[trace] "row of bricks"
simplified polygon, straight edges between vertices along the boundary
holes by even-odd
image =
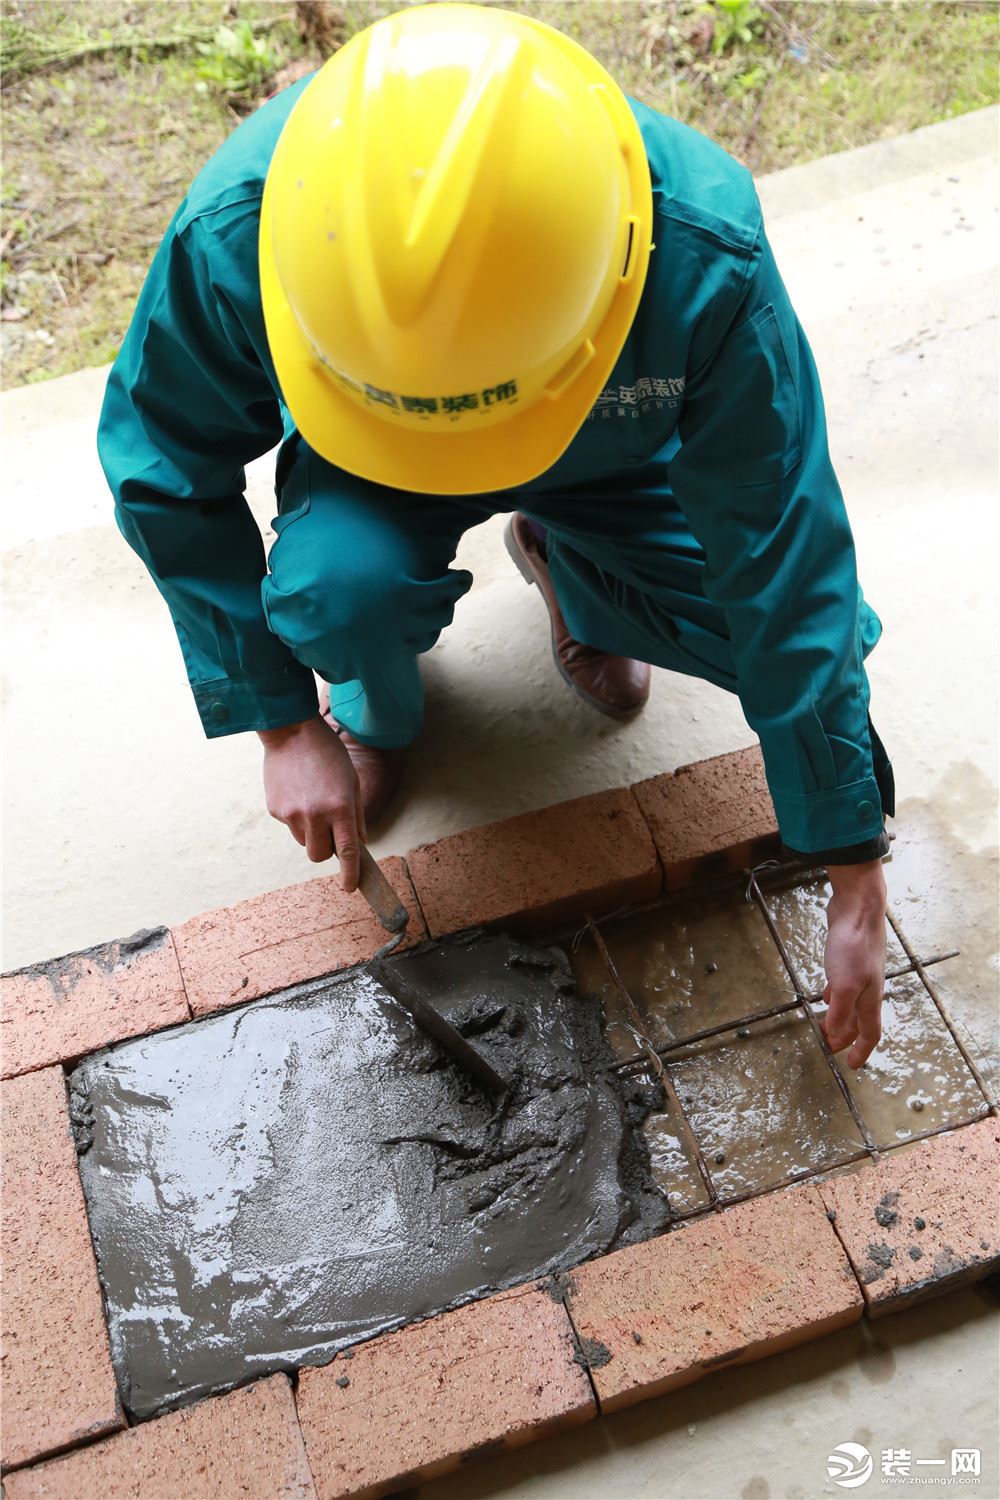
[[[5,1481],[8,1500],[100,1494],[103,1500],[247,1496],[367,1496],[445,1472],[478,1450],[529,1442],[605,1412],[672,1390],[719,1369],[779,1352],[870,1315],[877,1316],[988,1273],[1000,1263],[995,1203],[1000,1124],[994,1117],[903,1149],[875,1165],[765,1195],[586,1264],[551,1283],[523,1286],[372,1340],[300,1374],[295,1394],[284,1375],[123,1431],[82,1195],[74,1163],[62,1069],[50,1067],[0,1085],[5,1132],[4,1463],[15,1467]]]
[[[776,841],[776,827],[759,751],[753,748],[699,763],[626,789],[599,793],[454,835],[381,864],[409,908],[411,943],[473,926],[504,926],[524,932],[555,930],[591,911],[600,914],[686,884],[702,865],[741,864]],[[322,877],[194,918],[171,931],[160,929],[4,976],[0,1044],[4,1078],[77,1058],[108,1043],[153,1031],[367,960],[384,936],[359,893],[344,895],[336,878]]]

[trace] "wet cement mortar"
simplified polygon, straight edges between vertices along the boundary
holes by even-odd
[[[725,1196],[755,1191],[837,1164],[862,1148],[864,1143],[811,1028],[799,1011],[768,1020],[751,1022],[668,1054],[668,1067],[690,1124],[706,1158],[714,1186]],[[758,908],[746,900],[743,880],[726,890],[698,888],[664,906],[603,922],[602,931],[614,964],[654,1045],[667,1046],[702,1028],[733,1022],[793,997],[794,988]],[[882,1013],[883,1037],[862,1070],[848,1068],[844,1051],[834,1060],[876,1145],[889,1149],[927,1130],[964,1124],[983,1113],[985,1099],[920,977],[910,974],[888,981]],[[804,993],[823,993],[826,908],[832,891],[828,881],[777,870],[761,876],[766,899]],[[709,1197],[674,1111],[652,1113],[645,1127],[656,1182],[667,1192],[675,1214],[708,1206]],[[622,1057],[634,1055],[638,1046],[624,1002],[592,943],[584,941],[572,957],[579,987],[601,994],[607,1008],[609,1045]],[[905,968],[908,955],[887,927],[887,969]],[[945,964],[930,971],[939,985]],[[947,949],[947,935],[934,941]]]
[[[70,1077],[70,1104],[93,1239],[106,1301],[113,1360],[125,1408],[139,1419],[272,1371],[326,1362],[338,1351],[388,1329],[523,1281],[560,1271],[665,1227],[667,1202],[653,1183],[640,1126],[657,1099],[649,1088],[611,1074],[600,1000],[578,994],[561,954],[501,937],[471,936],[392,959],[512,1083],[499,1105],[461,1074],[361,968],[164,1032],[106,1049],[84,1060]]]

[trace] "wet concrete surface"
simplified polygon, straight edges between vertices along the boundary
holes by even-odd
[[[846,1066],[842,1054],[835,1060],[877,1145],[892,1147],[922,1132],[967,1121],[984,1112],[987,1103],[925,988],[914,974],[888,981],[882,1012],[883,1037],[863,1068],[855,1072]]]
[[[687,1134],[679,1126],[675,1110],[652,1111],[642,1128],[650,1154],[650,1161],[654,1179],[667,1196],[671,1213],[675,1216],[695,1212],[710,1205],[710,1197],[697,1165],[694,1149]]]
[[[745,900],[742,887],[698,890],[658,908],[601,924],[601,930],[618,974],[633,1000],[654,1046],[661,1047],[696,1032],[793,999],[792,985],[758,908]],[[609,1020],[609,1040],[622,1057],[637,1051],[619,990],[610,982],[593,941],[585,935],[571,959],[581,988],[599,993],[606,1002]]]
[[[924,955],[958,948],[960,954],[928,971],[976,1062],[989,1081],[993,1097],[1000,1097],[1000,988],[1000,912],[997,901],[1000,867],[996,845],[996,817],[985,812],[996,807],[996,791],[982,774],[967,764],[940,777],[935,806],[921,809],[914,801],[901,807],[893,854],[885,869],[890,903],[913,949]]]
[[[671,1060],[670,1069],[678,1094],[704,1154],[715,1187],[725,1197],[774,1185],[788,1178],[833,1165],[863,1147],[863,1140],[808,1022],[795,1013],[750,1025],[745,1036],[732,1033],[704,1042]]]
[[[559,954],[497,937],[433,946],[389,963],[421,988],[514,1084],[508,1100],[497,1107],[446,1059],[361,969],[95,1054],[70,1078],[71,1106],[87,1205],[108,1311],[113,1359],[125,1405],[138,1418],[273,1370],[319,1363],[365,1337],[490,1291],[569,1267],[662,1227],[667,1207],[652,1183],[638,1130],[653,1095],[604,1072],[613,1059],[602,1036],[599,1003],[579,996]]]
[[[809,1023],[795,1012],[745,1026],[668,1054],[668,1067],[717,1191],[726,1197],[767,1187],[806,1172],[831,1168],[865,1144]],[[741,884],[728,891],[696,890],[663,906],[600,924],[608,951],[654,1046],[663,1047],[697,1031],[770,1008],[793,996],[792,983],[758,908],[745,900]],[[843,1052],[834,1061],[876,1146],[895,1147],[926,1131],[969,1121],[984,1112],[985,1100],[929,992],[916,974],[889,980],[882,1015],[884,1037],[862,1070],[848,1069]],[[764,894],[798,981],[806,993],[821,993],[829,881],[770,871],[762,879]],[[644,1126],[655,1178],[677,1215],[707,1206],[709,1198],[690,1143],[670,1106],[650,1114]],[[605,968],[595,944],[585,935],[571,956],[579,986],[600,995],[608,1011],[608,1038],[620,1057],[634,1055],[639,1046],[622,993]],[[891,928],[887,928],[887,970],[906,966],[909,958]],[[949,970],[966,983],[971,965],[952,961],[929,971],[940,984]],[[918,910],[912,875],[907,911]],[[897,890],[906,889],[898,869],[889,876]],[[938,935],[937,949],[950,948],[946,933]],[[917,949],[929,957],[928,932]]]

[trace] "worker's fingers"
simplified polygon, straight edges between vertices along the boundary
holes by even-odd
[[[369,839],[360,779],[355,769],[355,810],[361,839],[367,844]]]
[[[280,819],[289,830],[300,845],[306,846],[305,820],[299,816],[295,816],[287,819]]]
[[[330,859],[334,851],[333,838],[329,824],[325,818],[313,817],[307,821],[305,844],[309,859],[314,862],[320,862]]]
[[[340,876],[342,888],[349,893],[357,889],[360,871],[360,841],[357,817],[353,808],[337,815],[333,824],[333,837],[337,856],[340,863]]]
[[[831,1052],[838,1053],[850,1046],[846,1061],[848,1066],[856,1069],[863,1065],[877,1046],[882,1036],[881,1018],[882,984],[874,979],[865,988],[860,996],[856,996],[851,989],[827,989],[828,1009],[822,1020],[821,1025]]]
[[[882,986],[879,982],[873,981],[866,988],[857,1002],[856,1011],[858,1026],[858,1034],[847,1057],[848,1066],[855,1068],[862,1066],[877,1047],[882,1035],[881,1018]]]
[[[835,988],[828,983],[823,994],[828,1007],[821,1021],[821,1027],[831,1050],[835,1053],[850,1045],[858,1035],[859,1027],[855,1004],[855,994],[848,988]]]

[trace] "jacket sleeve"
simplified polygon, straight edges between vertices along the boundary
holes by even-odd
[[[761,230],[725,335],[689,374],[679,430],[682,445],[670,468],[674,494],[706,556],[705,593],[724,610],[734,655],[739,695],[746,718],[759,737],[782,840],[790,850],[832,864],[875,858],[888,850],[883,818],[894,811],[891,767],[868,716],[869,688],[863,662],[882,630],[859,588],[852,535],[828,448],[822,397],[813,358]]]
[[[261,317],[257,328],[235,309],[259,306],[254,223],[248,215],[209,234],[196,218],[181,233],[172,225],[156,255],[107,387],[98,434],[99,455],[114,497],[119,530],[148,568],[171,612],[203,728],[210,737],[292,723],[310,716],[318,707],[313,676],[268,629],[259,592],[266,567],[262,538],[244,497],[244,464],[273,446],[282,436],[281,410],[264,362],[269,360]]]

